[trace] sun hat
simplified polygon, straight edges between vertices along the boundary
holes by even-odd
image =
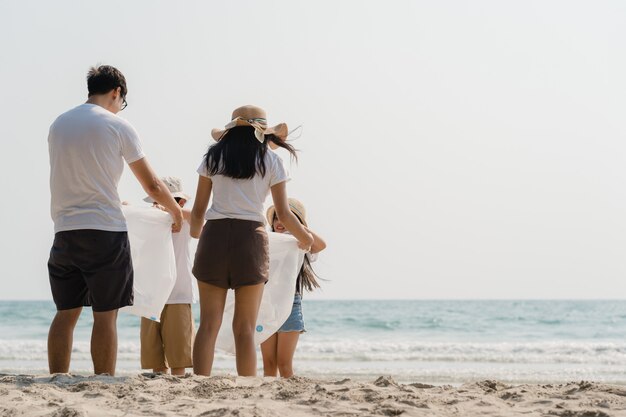
[[[186,200],[190,200],[189,196],[183,192],[182,182],[180,178],[167,176],[169,177],[162,177],[161,179],[165,184],[174,198],[178,197]],[[143,201],[150,203],[156,202],[149,196],[145,198],[144,197]]]
[[[288,135],[288,127],[284,122],[272,127],[268,127],[267,122],[267,118],[265,110],[257,106],[251,105],[245,105],[234,110],[232,114],[231,120],[223,129],[213,128],[211,134],[214,140],[218,141],[232,128],[238,126],[252,126],[255,130],[255,136],[258,141],[263,143],[265,139],[264,136],[271,134],[277,136],[280,140],[285,141]]]
[[[292,212],[301,222],[304,226],[308,226],[306,220],[306,211],[304,205],[298,200],[294,198],[288,198],[289,207]],[[273,220],[275,215],[275,206],[272,206],[268,208],[266,215],[270,228],[273,224]]]

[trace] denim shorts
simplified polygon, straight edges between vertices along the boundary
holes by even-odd
[[[300,294],[296,294],[294,298],[291,314],[283,325],[279,328],[277,332],[305,332],[305,326],[303,318],[302,309],[302,297]]]

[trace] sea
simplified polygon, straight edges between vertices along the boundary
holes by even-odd
[[[350,378],[360,380],[370,380],[382,375],[392,376],[396,381],[454,385],[477,380],[493,379],[513,383],[557,383],[582,380],[626,384],[626,301],[539,301],[505,300],[500,301],[426,300],[387,301],[383,300],[310,300],[304,299],[303,308],[307,332],[301,335],[294,361],[296,374],[314,378]],[[47,374],[46,336],[56,309],[51,301],[0,301],[0,374]],[[119,343],[117,370],[118,375],[140,374],[139,318],[121,312],[118,321]],[[92,374],[89,343],[92,322],[90,309],[86,308],[76,328],[70,373]],[[217,352],[213,374],[235,374],[234,357]],[[195,319],[199,318],[199,305],[194,305]],[[259,370],[263,366],[259,355]]]

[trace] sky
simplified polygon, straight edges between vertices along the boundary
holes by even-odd
[[[147,158],[160,175],[181,176],[186,190],[193,194],[197,183],[196,168],[211,142],[210,129],[227,123],[234,108],[247,103],[265,107],[271,125],[281,122],[303,127],[293,144],[300,150],[298,163],[291,163],[288,194],[306,203],[310,227],[326,239],[328,247],[314,267],[324,280],[323,289],[308,296],[312,299],[583,299],[626,297],[626,64],[626,3],[619,1],[381,1],[363,0],[183,2],[146,0],[97,2],[4,0],[0,2],[0,150],[0,171],[4,201],[1,210],[0,299],[51,299],[46,264],[54,233],[49,208],[47,128],[58,115],[87,100],[85,75],[91,65],[108,64],[120,69],[128,79],[128,108],[120,114],[138,129]],[[118,187],[122,198],[140,205],[143,191],[127,168]]]

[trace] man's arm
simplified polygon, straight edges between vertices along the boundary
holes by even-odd
[[[131,170],[141,185],[144,190],[151,198],[164,207],[167,212],[173,217],[172,232],[180,232],[182,225],[183,217],[181,209],[172,196],[167,187],[158,177],[150,165],[145,157],[129,164]]]

